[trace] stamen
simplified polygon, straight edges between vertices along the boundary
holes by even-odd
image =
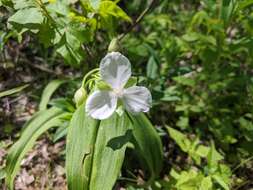
[[[122,98],[123,96],[123,88],[116,88],[118,89],[113,89],[113,93],[119,98]]]

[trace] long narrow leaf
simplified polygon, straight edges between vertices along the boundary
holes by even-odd
[[[0,92],[0,98],[11,95],[17,93],[21,91],[29,86],[27,83],[26,85],[24,85],[14,88],[4,91]]]
[[[99,122],[90,118],[85,115],[85,109],[82,104],[76,111],[73,115],[72,119],[68,128],[67,140],[66,157],[66,170],[68,186],[68,190],[83,190],[88,189],[89,184],[90,172],[91,168],[90,167],[92,160],[92,155],[94,148],[98,126]]]
[[[67,81],[61,80],[54,80],[52,81],[47,85],[43,91],[41,99],[39,106],[39,110],[45,110],[47,107],[47,105],[53,93],[57,90],[59,86],[65,82]]]
[[[68,113],[65,113],[59,109],[57,108],[51,108],[51,109],[39,112],[36,114],[34,116],[31,120],[26,123],[25,128],[19,140],[10,148],[9,153],[7,157],[6,172],[6,182],[10,190],[14,189],[13,188],[13,182],[18,171],[20,167],[20,164],[23,158],[28,151],[32,148],[35,143],[36,139],[43,133],[50,128],[53,127],[57,126],[61,124],[61,118],[65,116]]]
[[[133,132],[135,148],[140,155],[143,160],[143,162],[147,165],[150,172],[149,182],[148,180],[147,184],[153,181],[156,176],[158,175],[161,170],[162,166],[162,160],[163,156],[162,151],[162,144],[160,138],[157,133],[154,127],[153,126],[144,114],[133,115],[129,114],[128,115],[132,121],[133,127]]]
[[[111,190],[113,187],[121,170],[122,164],[124,159],[126,147],[130,139],[131,135],[131,130],[129,129],[130,123],[128,118],[124,113],[121,117],[117,114],[115,114],[107,120],[102,120],[99,127],[95,148],[94,156],[93,160],[92,167],[91,179],[89,189],[92,190]]]

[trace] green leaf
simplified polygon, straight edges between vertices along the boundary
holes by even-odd
[[[184,76],[180,76],[176,77],[173,77],[173,80],[180,84],[187,86],[193,87],[194,85],[195,87],[195,80],[193,78],[189,78]]]
[[[54,134],[53,138],[53,142],[55,142],[67,135],[67,131],[68,129],[67,125],[63,125],[63,126],[58,127],[55,133]]]
[[[220,12],[220,19],[222,19],[226,27],[229,23],[233,14],[237,7],[237,2],[233,0],[222,0],[222,3],[220,9],[221,9]]]
[[[79,64],[83,58],[84,54],[85,53],[80,50],[81,44],[81,42],[66,28],[62,29],[67,31],[65,32],[64,32],[63,36],[61,36],[60,42],[56,42],[59,47],[57,49],[57,53],[59,53],[67,62],[68,63],[73,65],[74,64]]]
[[[133,143],[135,146],[136,151],[138,152],[143,160],[143,163],[147,166],[150,173],[149,182],[148,180],[147,184],[151,183],[154,179],[160,172],[162,167],[163,157],[162,145],[161,140],[153,125],[152,125],[148,119],[144,114],[132,115],[128,113],[128,115],[132,122],[133,128]]]
[[[39,9],[35,8],[24,8],[26,9],[21,9],[17,11],[14,15],[11,16],[8,20],[9,23],[14,24],[26,25],[28,29],[31,25],[36,24],[42,24],[44,19],[43,16],[43,15]]]
[[[217,175],[213,175],[212,178],[215,179],[216,182],[220,185],[226,190],[230,190],[229,185],[228,187],[228,183],[227,185],[224,180],[223,180],[221,176]]]
[[[18,86],[20,87],[12,88],[12,89],[0,92],[0,98],[11,95],[17,93],[21,91],[29,86],[27,83],[26,85]]]
[[[101,190],[99,189],[107,190],[111,190],[120,172],[124,158],[126,146],[130,137],[129,135],[130,131],[127,131],[130,122],[124,113],[120,118],[116,113],[108,119],[100,121],[94,120],[85,115],[85,110],[84,106],[80,106],[74,114],[68,130],[67,141],[66,164],[68,186],[69,190]]]
[[[106,17],[110,15],[116,17],[116,18],[120,18],[130,22],[132,22],[131,18],[114,2],[112,1],[101,1],[100,4],[98,11],[99,13],[102,17]]]
[[[0,171],[0,180],[4,179],[6,177],[6,173],[4,168],[1,168]]]
[[[182,129],[186,129],[189,125],[189,118],[184,116],[180,116],[179,119],[179,121],[177,121],[176,125]]]
[[[67,1],[57,0],[55,1],[57,2],[51,3],[50,3],[46,6],[47,10],[51,13],[55,13],[59,15],[64,16],[68,15],[70,11],[69,10],[68,3]]]
[[[100,4],[101,0],[89,0],[90,3],[92,7],[96,10],[100,7]]]
[[[208,155],[210,148],[203,145],[200,145],[200,141],[197,137],[195,140],[189,140],[186,135],[185,135],[179,131],[170,127],[167,127],[167,129],[171,138],[176,142],[181,149],[183,151],[189,154],[189,156],[195,160],[196,164],[200,165],[201,158],[205,158]]]
[[[147,77],[151,78],[152,79],[156,79],[158,76],[158,64],[156,60],[153,56],[151,56],[148,61],[147,68]]]
[[[39,110],[45,110],[47,109],[47,105],[53,93],[57,90],[59,86],[65,82],[67,81],[61,80],[54,80],[52,81],[47,85],[43,91],[41,99],[39,106]]]
[[[177,130],[170,127],[167,127],[167,129],[171,138],[174,140],[175,140],[175,141],[184,152],[188,152],[188,151],[190,148],[191,143],[189,139],[186,137],[187,136]]]
[[[200,187],[200,189],[198,190],[212,190],[213,189],[213,185],[212,180],[210,176],[205,177],[201,182]]]
[[[57,108],[51,108],[51,109],[38,112],[26,123],[24,127],[25,129],[22,134],[19,140],[10,148],[9,153],[7,157],[6,170],[6,183],[11,190],[13,189],[13,182],[18,171],[20,167],[20,164],[23,158],[28,151],[32,148],[35,143],[36,139],[43,133],[50,128],[58,126],[62,123],[61,118],[65,116],[68,113],[65,113],[59,109]]]
[[[89,189],[89,185],[90,175],[91,171],[92,157],[94,150],[95,144],[99,123],[99,122],[90,118],[86,116],[85,111],[84,105],[81,105],[74,113],[69,126],[68,131],[67,137],[66,154],[66,173],[68,185],[68,190],[84,190]]]
[[[101,190],[99,189],[107,190],[111,190],[113,187],[116,180],[120,173],[122,164],[124,159],[126,147],[130,140],[131,136],[131,130],[127,128],[130,124],[128,117],[124,113],[121,117],[116,113],[108,119],[101,121],[98,132],[95,147],[90,183],[90,190]]]
[[[135,86],[137,83],[137,77],[130,77],[130,78],[127,82],[124,88],[128,88],[132,86]]]
[[[200,185],[200,183],[204,177],[202,173],[199,172],[192,169],[189,171],[183,171],[180,173],[180,177],[178,179],[176,184],[176,188],[180,190],[197,190]]]
[[[211,149],[210,149],[207,157],[208,167],[210,171],[215,171],[217,169],[218,161],[222,160],[223,158],[223,156],[216,150],[214,142],[212,142],[211,145]]]

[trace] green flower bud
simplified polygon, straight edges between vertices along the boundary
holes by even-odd
[[[118,42],[118,38],[113,38],[110,43],[108,48],[108,52],[116,52],[120,50],[120,47]]]
[[[87,93],[83,87],[80,88],[75,92],[74,99],[77,107],[81,105],[85,101],[87,97]]]
[[[111,90],[111,87],[105,82],[101,80],[97,82],[97,88],[100,90]]]

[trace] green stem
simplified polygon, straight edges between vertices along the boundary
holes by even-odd
[[[253,160],[253,156],[252,156],[247,159],[243,161],[232,170],[233,173],[242,166],[248,162],[252,160]]]
[[[99,71],[99,68],[95,68],[97,69],[94,69],[88,72],[84,77],[82,81],[82,87],[84,87],[87,79],[90,75],[94,74],[94,73]]]

